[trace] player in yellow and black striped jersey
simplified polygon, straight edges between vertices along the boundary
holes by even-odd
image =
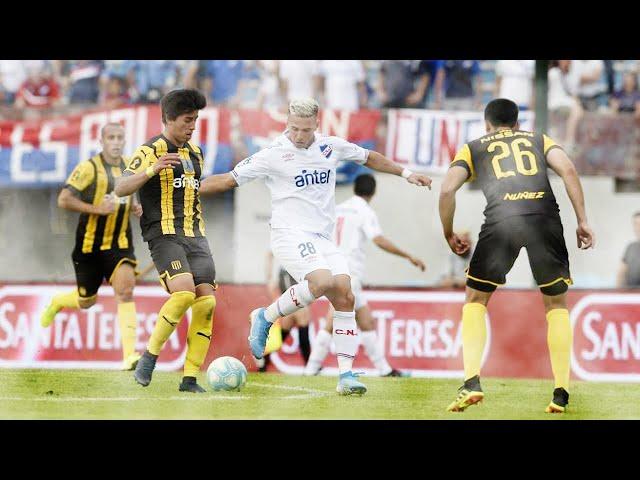
[[[532,272],[543,296],[548,324],[548,341],[555,384],[553,399],[545,411],[552,413],[564,413],[568,400],[572,332],[566,302],[566,291],[571,282],[568,257],[558,206],[549,182],[547,169],[551,168],[562,178],[577,217],[577,245],[584,249],[592,247],[595,239],[586,218],[582,188],[574,166],[563,150],[547,135],[519,130],[517,105],[508,99],[497,99],[488,104],[484,112],[487,134],[464,145],[454,158],[442,185],[439,207],[445,238],[454,252],[462,256],[470,246],[453,233],[456,191],[466,182],[477,182],[486,197],[485,220],[467,272],[466,304],[463,308],[462,328],[465,381],[455,401],[449,405],[448,411],[461,411],[484,398],[480,383],[480,365],[486,337],[485,317],[487,304],[496,287],[503,284],[522,247],[526,247]]]
[[[130,196],[119,198],[113,194],[115,181],[126,167],[122,151],[125,143],[123,126],[111,122],[101,129],[102,151],[90,159],[79,163],[70,175],[58,198],[58,205],[68,210],[80,212],[75,245],[72,256],[77,282],[77,289],[71,292],[56,295],[41,316],[41,325],[48,328],[61,308],[88,308],[96,302],[98,289],[105,278],[113,287],[118,307],[118,314],[123,350],[123,369],[132,370],[141,356],[135,352],[136,332],[136,312],[132,294],[135,283],[135,267],[137,263],[134,253],[129,218],[131,213],[141,216],[141,206]]]
[[[206,99],[199,91],[187,89],[170,91],[161,101],[163,132],[135,150],[129,165],[115,187],[117,195],[129,195],[138,190],[144,213],[141,218],[142,235],[149,247],[161,283],[171,296],[159,311],[158,318],[146,350],[135,371],[134,378],[141,386],[149,385],[158,355],[188,308],[192,307],[192,319],[188,334],[188,344],[183,379],[179,387],[180,391],[199,393],[206,391],[197,384],[196,377],[207,353],[212,333],[212,317],[215,307],[215,267],[206,237],[198,190],[204,162],[201,149],[190,141],[200,110],[206,106]]]

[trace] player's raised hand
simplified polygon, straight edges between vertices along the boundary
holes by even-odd
[[[136,203],[131,206],[131,211],[136,217],[140,218],[143,212],[143,210],[141,204],[137,203]]]
[[[412,173],[407,179],[408,182],[419,186],[427,186],[431,191],[431,187],[432,179],[424,174],[417,173]]]
[[[454,232],[450,237],[446,238],[451,250],[458,255],[463,255],[469,250],[470,244],[466,241],[462,239]]]
[[[409,257],[409,261],[415,266],[419,268],[420,270],[424,272],[426,270],[426,266],[420,259],[413,257]]]
[[[595,248],[595,235],[587,223],[581,223],[576,230],[577,242],[577,246],[581,249]]]
[[[173,168],[181,162],[180,157],[178,153],[167,153],[159,158],[157,162],[153,164],[152,168],[153,168],[155,174],[158,174],[162,170],[166,168]]]
[[[102,202],[96,206],[96,209],[95,213],[99,215],[108,215],[112,213],[116,210],[116,204],[112,195],[106,194],[103,198]]]

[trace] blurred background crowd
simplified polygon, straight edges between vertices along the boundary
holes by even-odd
[[[4,115],[12,119],[33,118],[62,109],[66,112],[94,108],[114,108],[129,104],[157,103],[162,95],[173,88],[198,88],[207,94],[210,105],[238,108],[284,110],[288,99],[301,96],[315,96],[324,108],[344,110],[387,108],[420,108],[451,110],[477,110],[491,98],[504,97],[515,101],[524,109],[532,109],[535,101],[534,75],[535,63],[531,60],[206,60],[0,60],[0,104]],[[640,93],[638,89],[639,62],[635,60],[555,60],[550,63],[549,74],[548,107],[550,111],[566,111],[575,122],[582,112],[589,111],[640,115]]]

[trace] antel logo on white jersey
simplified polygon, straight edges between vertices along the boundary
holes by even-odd
[[[582,298],[573,308],[570,316],[574,334],[572,353],[572,368],[575,374],[584,380],[634,382],[640,381],[640,294],[593,294]]]

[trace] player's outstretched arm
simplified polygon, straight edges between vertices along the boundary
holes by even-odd
[[[425,175],[424,174],[414,173],[407,169],[402,167],[379,153],[374,151],[369,151],[367,159],[366,166],[374,170],[395,175],[404,177],[410,183],[420,186],[427,186],[430,190],[431,188],[432,179]]]
[[[440,217],[443,228],[443,232],[451,250],[458,255],[463,255],[471,247],[468,243],[457,236],[453,231],[453,223],[456,205],[455,198],[456,193],[461,187],[467,179],[469,174],[466,169],[461,166],[453,165],[448,171],[442,184],[439,199],[439,209]]]
[[[392,254],[394,254],[407,259],[415,266],[419,268],[421,271],[425,271],[426,267],[424,263],[419,259],[411,255],[404,251],[399,248],[388,239],[382,235],[379,235],[373,238],[373,242],[380,248]]]
[[[116,179],[114,191],[117,196],[122,197],[130,195],[138,190],[151,178],[156,175],[162,170],[166,168],[175,168],[174,165],[180,164],[180,156],[176,153],[169,153],[159,158],[154,164],[136,173],[132,173],[131,169],[135,167],[135,158],[121,177]]]
[[[238,186],[238,184],[231,172],[223,174],[212,175],[204,179],[200,184],[199,193],[205,195],[209,195],[221,193],[229,190]]]
[[[549,150],[546,156],[548,165],[562,178],[567,192],[575,212],[578,225],[576,230],[577,242],[577,246],[582,249],[587,249],[595,246],[595,236],[588,223],[586,214],[583,190],[577,172],[573,163],[562,149],[558,148]]]

